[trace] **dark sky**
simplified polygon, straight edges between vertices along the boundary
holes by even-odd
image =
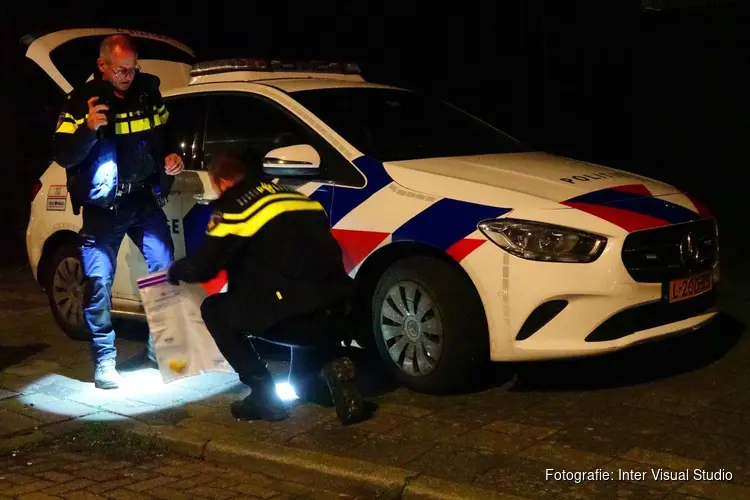
[[[127,27],[159,32],[179,38],[195,48],[202,59],[232,56],[260,56],[353,59],[361,63],[368,79],[435,92],[498,124],[509,132],[535,142],[546,127],[540,120],[551,99],[561,103],[581,92],[593,95],[599,79],[609,85],[625,85],[616,74],[629,66],[626,46],[633,33],[637,3],[625,1],[618,7],[603,8],[598,0],[506,0],[498,2],[475,0],[447,3],[435,8],[435,2],[399,1],[317,2],[244,2],[244,12],[238,13],[239,2],[211,2],[192,12],[187,2],[77,2],[62,6],[63,2],[14,1],[7,5],[8,38],[13,44],[25,33],[89,25]]]
[[[710,191],[707,196],[720,199],[719,174],[747,164],[745,143],[750,131],[749,106],[750,0],[677,12],[643,12],[638,0],[461,0],[435,7],[435,2],[384,1],[324,2],[205,2],[198,4],[168,1],[135,2],[7,0],[0,4],[3,67],[0,71],[0,137],[3,151],[23,165],[13,192],[25,192],[26,184],[45,167],[48,134],[35,123],[42,95],[31,80],[26,80],[19,40],[25,33],[85,26],[131,27],[175,36],[195,48],[201,59],[232,56],[354,59],[362,64],[365,78],[432,92],[464,107],[539,149],[631,170]],[[50,109],[57,108],[60,95],[47,99]],[[97,54],[80,54],[93,62]],[[704,174],[708,164],[713,175]]]

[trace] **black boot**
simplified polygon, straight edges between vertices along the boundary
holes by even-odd
[[[371,415],[370,409],[363,399],[356,385],[356,373],[353,361],[347,357],[340,357],[326,364],[321,371],[321,376],[328,386],[338,418],[343,425],[350,425],[368,419]]]
[[[251,387],[251,394],[242,400],[233,402],[230,407],[233,417],[242,420],[259,420],[276,421],[283,420],[289,417],[289,412],[279,397],[276,391],[276,386],[270,373],[267,370],[266,373],[241,380]]]

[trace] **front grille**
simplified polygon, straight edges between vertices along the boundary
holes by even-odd
[[[711,269],[716,260],[718,247],[714,218],[635,232],[628,235],[625,240],[622,251],[622,260],[629,274],[636,282],[647,283],[662,283],[669,280],[683,277]]]
[[[641,331],[680,321],[709,312],[715,308],[717,300],[717,290],[712,290],[696,297],[671,304],[663,300],[633,307],[619,312],[605,321],[586,337],[586,342],[602,342],[616,340]]]

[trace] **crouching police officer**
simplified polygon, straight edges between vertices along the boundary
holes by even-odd
[[[303,351],[306,386],[327,386],[340,421],[345,425],[366,419],[374,405],[365,405],[356,386],[354,364],[350,358],[343,356],[340,337],[327,320],[337,306],[348,301],[353,289],[353,282],[344,269],[341,250],[330,231],[328,218],[321,204],[287,187],[266,183],[237,159],[222,156],[208,167],[211,181],[220,198],[214,202],[214,212],[201,250],[194,256],[178,260],[169,269],[169,279],[173,284],[207,282],[221,270],[227,270],[229,291],[209,296],[201,306],[202,316],[219,349],[243,382],[253,390],[248,397],[230,405],[234,418],[277,420],[286,418],[288,413],[276,392],[275,384],[265,364],[259,358],[247,335],[296,348],[293,367]]]
[[[82,258],[86,280],[85,324],[92,337],[92,352],[96,367],[94,378],[96,386],[103,389],[117,388],[120,381],[115,365],[115,335],[110,315],[112,286],[118,252],[125,235],[129,236],[142,252],[150,273],[168,268],[173,259],[173,245],[167,220],[162,210],[176,174],[183,170],[183,161],[178,154],[166,151],[167,139],[165,128],[169,115],[159,92],[160,78],[138,71],[137,54],[130,37],[126,35],[114,35],[104,39],[100,46],[100,56],[97,61],[99,71],[93,80],[71,92],[62,110],[54,138],[54,159],[67,170],[68,188],[75,215],[83,208],[83,225],[80,233],[82,244]],[[152,340],[149,335],[148,355],[151,362],[155,360]]]

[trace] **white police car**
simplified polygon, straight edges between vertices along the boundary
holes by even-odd
[[[363,345],[376,345],[391,374],[412,389],[432,392],[450,389],[486,362],[561,358],[603,353],[703,325],[715,315],[715,289],[718,278],[718,234],[716,222],[700,203],[670,185],[621,171],[525,149],[518,141],[456,108],[409,91],[365,82],[352,65],[296,65],[245,59],[191,64],[192,51],[172,39],[141,32],[130,32],[141,41],[141,68],[161,77],[171,122],[181,137],[187,171],[177,177],[167,208],[178,257],[196,251],[205,230],[214,193],[203,169],[212,156],[227,152],[241,154],[251,151],[265,157],[264,170],[323,203],[330,217],[332,230],[344,250],[346,266],[358,282],[359,304],[367,323],[358,340]],[[63,168],[53,163],[40,179],[27,232],[28,257],[36,276],[49,295],[52,310],[61,328],[71,337],[82,338],[81,266],[75,242],[81,219],[71,213]],[[54,33],[29,41],[27,54],[66,92],[90,73],[92,66],[79,64],[79,70],[58,67],[55,61],[94,58],[98,40],[113,29],[81,29]],[[137,248],[126,239],[119,253],[112,303],[116,314],[143,317],[136,280],[147,272]],[[226,284],[221,275],[205,287],[219,293]]]

